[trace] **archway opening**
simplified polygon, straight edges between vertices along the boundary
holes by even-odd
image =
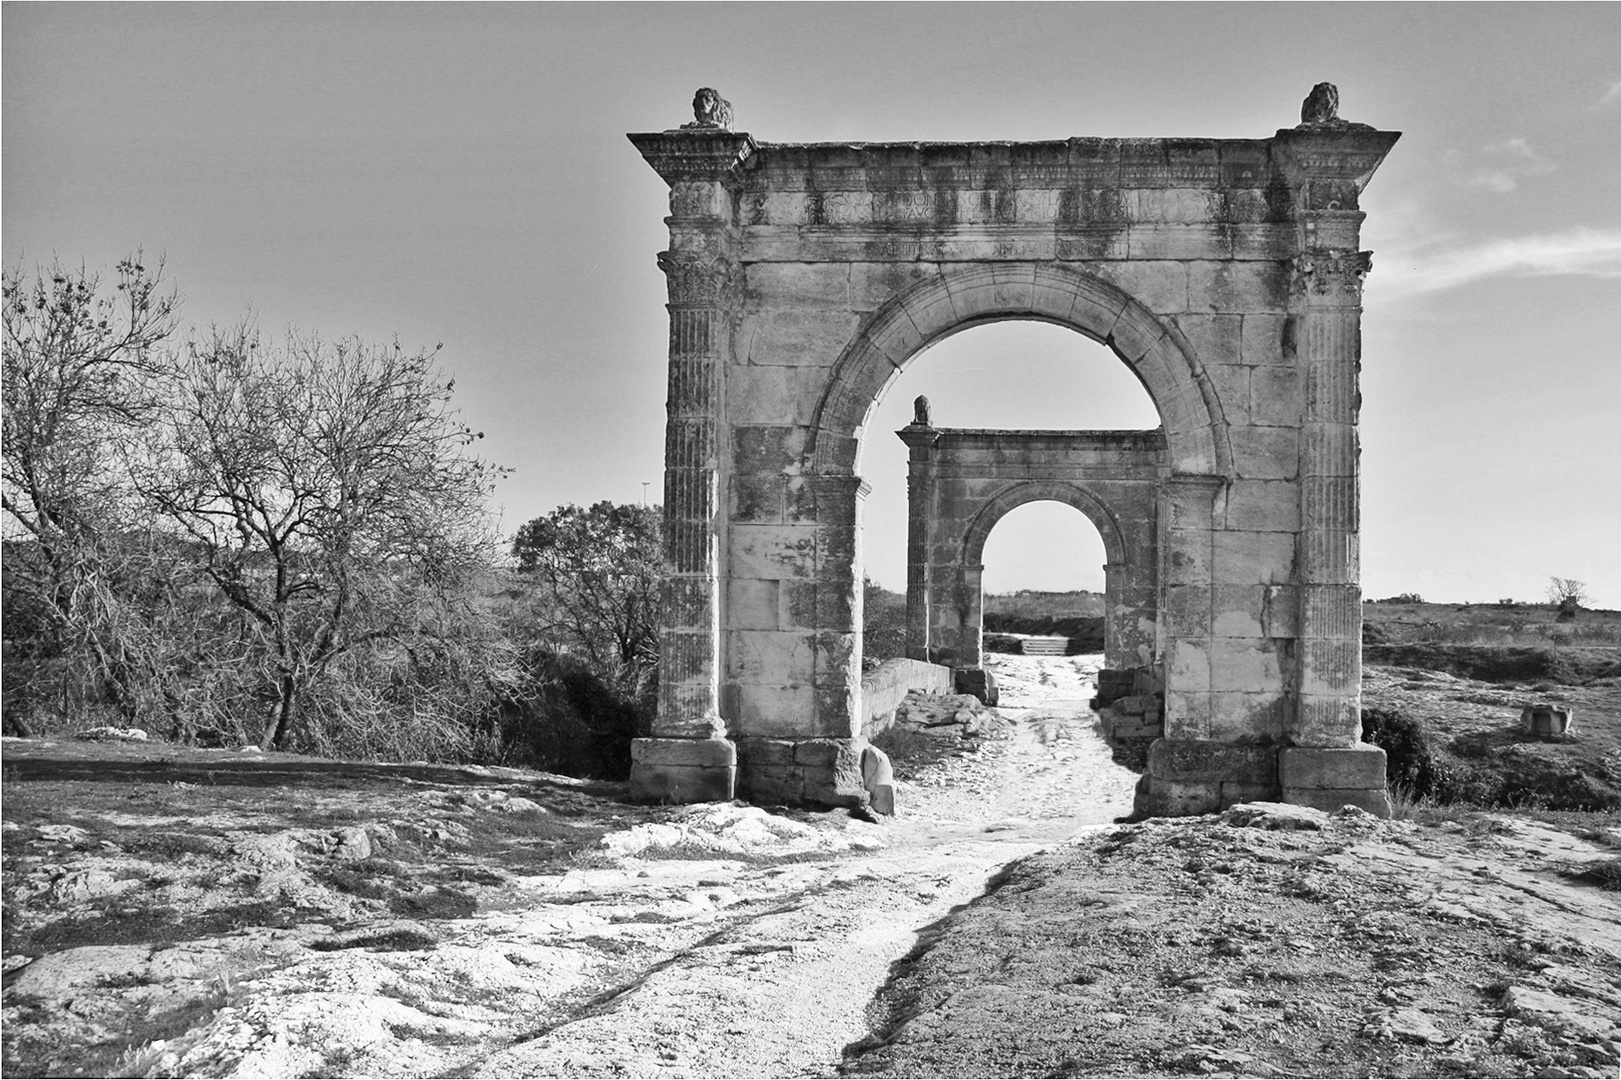
[[[1070,621],[1085,620],[1089,632],[1095,619],[1096,652],[1102,652],[1106,553],[1103,538],[1094,525],[1074,507],[1055,501],[1034,501],[1012,509],[993,526],[982,551],[982,586],[984,630],[989,633],[1038,634],[1071,634]]]
[[[908,506],[908,447],[893,435],[913,420],[913,402],[920,394],[930,400],[932,424],[943,429],[1139,431],[1158,427],[1161,419],[1152,399],[1128,367],[1109,348],[1069,328],[1033,320],[1010,320],[971,327],[945,338],[919,353],[887,386],[863,428],[857,471],[871,487],[862,509],[863,570],[867,581],[865,650],[869,661],[900,654],[907,578]],[[998,610],[1018,610],[1022,591],[1025,606],[1090,615],[1101,614],[1106,554],[1098,530],[1074,507],[1040,500],[1017,508],[1001,518],[986,546],[984,593],[1011,596],[994,602]]]

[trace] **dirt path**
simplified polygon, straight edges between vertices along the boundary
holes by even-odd
[[[997,657],[1008,735],[943,759],[898,786],[899,818],[881,825],[840,813],[772,812],[741,804],[649,809],[615,802],[613,790],[525,770],[308,764],[276,757],[243,769],[232,752],[6,743],[4,1071],[7,1076],[474,1076],[1191,1075],[1613,1075],[1621,1053],[1621,907],[1613,890],[1621,828],[1595,817],[1575,834],[1490,814],[1401,823],[1258,805],[1215,817],[1123,825],[1136,775],[1114,764],[1085,705],[1097,659]]]
[[[7,1075],[827,1075],[869,1030],[868,1006],[922,931],[984,890],[987,879],[1011,861],[1127,812],[1133,775],[1113,764],[1085,706],[1097,658],[1000,658],[1010,734],[932,766],[898,788],[899,818],[877,825],[841,813],[776,813],[730,804],[659,810],[623,806],[576,782],[513,770],[382,766],[346,771],[334,764],[143,745],[7,744],[5,1058]]]
[[[833,1076],[847,1046],[869,1035],[868,1006],[900,960],[942,915],[983,893],[987,879],[1011,861],[1128,812],[1135,775],[1113,764],[1085,703],[1096,658],[1033,662],[1008,657],[1002,671],[1012,735],[977,754],[955,758],[897,793],[901,815],[883,829],[886,845],[861,860],[766,870],[707,864],[684,868],[756,901],[718,931],[659,965],[615,997],[583,1010],[581,1015],[481,1062],[476,1075]]]

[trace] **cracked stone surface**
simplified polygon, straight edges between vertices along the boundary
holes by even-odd
[[[1214,817],[1121,824],[1137,775],[1117,764],[1085,706],[1099,657],[995,657],[1008,725],[999,738],[974,739],[898,787],[899,817],[881,825],[837,813],[772,813],[734,803],[663,809],[627,807],[580,783],[513,770],[407,771],[378,787],[310,783],[294,802],[169,785],[66,820],[20,821],[10,777],[5,818],[7,926],[8,941],[51,942],[54,927],[139,926],[159,906],[184,924],[155,939],[6,951],[5,1074],[489,1076],[1176,1075],[1615,1075],[1621,1018],[1621,904],[1569,872],[1615,856],[1613,848],[1541,824],[1493,814],[1429,825],[1250,803]],[[50,890],[69,880],[136,882],[117,891]]]

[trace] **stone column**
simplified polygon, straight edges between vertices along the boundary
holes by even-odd
[[[984,565],[962,565],[955,606],[959,628],[953,657],[949,662],[954,669],[978,669],[982,667],[983,598],[982,582]]]
[[[1301,520],[1297,564],[1301,599],[1297,715],[1292,734],[1297,745],[1328,747],[1354,746],[1360,739],[1359,437],[1358,432],[1361,279],[1370,267],[1369,252],[1316,249],[1297,257],[1295,280],[1298,300],[1297,363],[1303,372],[1306,390],[1300,454]]]
[[[633,742],[632,797],[663,802],[688,802],[731,799],[735,790],[736,754],[719,711],[720,647],[719,542],[724,529],[722,490],[722,370],[730,357],[734,321],[741,313],[741,271],[733,195],[739,170],[755,146],[751,137],[701,122],[684,129],[629,137],[670,187],[670,248],[658,257],[668,283],[670,323],[664,497],[665,581],[660,632],[660,698],[652,737]]]
[[[1124,623],[1129,619],[1135,619],[1135,614],[1124,611],[1124,579],[1129,566],[1107,562],[1102,568],[1105,575],[1104,604],[1105,668],[1112,670],[1124,670],[1137,666],[1135,656],[1127,657],[1125,640],[1129,633]]]
[[[1279,776],[1284,800],[1332,809],[1349,802],[1388,816],[1383,751],[1360,743],[1361,619],[1359,544],[1359,433],[1362,279],[1372,266],[1370,253],[1359,250],[1359,194],[1398,136],[1337,118],[1337,91],[1323,83],[1307,101],[1300,127],[1277,133],[1280,165],[1293,194],[1299,226],[1299,254],[1294,258],[1286,350],[1291,347],[1306,390],[1300,444],[1301,523],[1296,558],[1300,603],[1296,655],[1296,709],[1288,746],[1279,755]]]
[[[935,509],[935,484],[933,460],[933,448],[939,437],[938,431],[928,424],[914,422],[895,434],[909,447],[906,624],[905,653],[909,659],[931,661],[930,621],[931,617],[930,567]]]

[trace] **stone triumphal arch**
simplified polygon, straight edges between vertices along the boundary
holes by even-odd
[[[669,249],[658,257],[668,281],[670,319],[665,488],[666,562],[659,711],[652,738],[635,742],[632,791],[643,798],[689,801],[726,798],[841,804],[861,799],[860,505],[866,487],[854,468],[866,421],[883,389],[927,345],[972,325],[1007,319],[1047,320],[1108,345],[1150,393],[1161,418],[1153,493],[1152,649],[1147,664],[1163,687],[1164,738],[1154,744],[1138,795],[1139,813],[1196,814],[1255,797],[1387,811],[1382,751],[1359,743],[1360,639],[1358,444],[1361,282],[1371,260],[1359,247],[1359,195],[1399,135],[1338,119],[1335,89],[1321,83],[1306,101],[1301,124],[1264,139],[1075,139],[1020,143],[762,143],[731,128],[731,108],[711,90],[699,91],[692,124],[629,138],[670,187]]]

